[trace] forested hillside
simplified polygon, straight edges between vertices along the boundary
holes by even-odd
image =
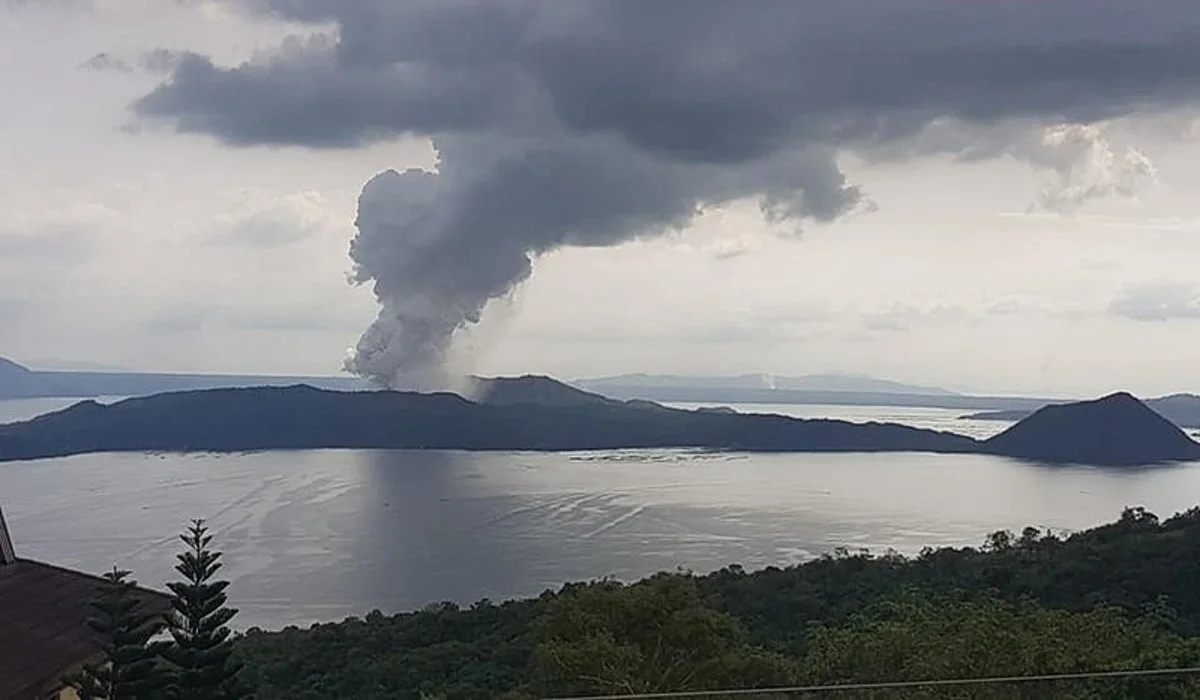
[[[448,603],[393,617],[375,613],[360,619],[276,632],[251,630],[237,645],[258,698],[454,698],[527,697],[1060,673],[1200,665],[1200,508],[1164,521],[1141,509],[1129,509],[1114,523],[1066,537],[1034,530],[991,533],[980,548],[928,550],[915,557],[842,551],[796,567],[749,572],[733,567],[708,575],[662,574],[628,586],[609,581],[569,585],[535,599],[496,604],[485,600],[464,609]],[[868,697],[958,697],[1169,698],[1200,697],[1200,678],[1180,677],[1109,679],[968,688],[913,689]]]

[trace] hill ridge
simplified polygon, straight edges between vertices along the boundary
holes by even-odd
[[[1200,446],[1177,426],[1127,391],[1118,391],[1097,399],[1075,403],[1045,406],[1001,433],[983,442],[984,449],[993,453],[1051,463],[1072,463],[1108,466],[1125,466],[1200,459]]]
[[[173,392],[41,416],[30,421],[0,426],[0,461],[43,458],[95,452],[144,451],[199,451],[232,452],[249,450],[351,448],[568,451],[573,450],[641,448],[685,448],[756,451],[878,452],[883,451],[966,452],[978,449],[974,439],[894,424],[861,425],[831,420],[802,420],[783,416],[691,411],[604,399],[571,404],[479,403],[451,393],[427,394],[387,391],[341,392],[297,385],[291,386]]]
[[[752,390],[813,391],[852,393],[904,394],[938,396],[961,396],[961,394],[939,387],[927,386],[877,378],[866,374],[826,372],[800,375],[784,375],[768,373],[747,373],[732,375],[684,375],[637,373],[573,379],[571,384],[590,390],[618,389],[626,391],[665,389],[701,390]]]
[[[87,402],[21,423],[0,426],[0,461],[32,459],[87,453],[131,451],[232,452],[251,450],[353,448],[565,451],[603,449],[672,448],[783,452],[913,452],[990,454],[1051,463],[1132,465],[1200,458],[1200,446],[1126,391],[1073,405],[1047,407],[998,436],[983,442],[960,435],[886,423],[858,424],[835,420],[807,420],[777,415],[678,409],[636,402],[624,403],[577,390],[549,377],[511,378],[497,385],[510,395],[475,401],[447,392],[429,394],[387,391],[339,392],[303,385],[183,391],[129,399],[109,405]]]

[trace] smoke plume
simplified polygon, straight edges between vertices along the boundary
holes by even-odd
[[[503,298],[530,276],[536,256],[562,246],[607,246],[684,227],[703,209],[755,197],[770,220],[832,220],[863,204],[863,195],[838,167],[840,154],[892,160],[944,153],[965,160],[1011,155],[1050,175],[1052,183],[1035,202],[1041,207],[1069,210],[1097,197],[1130,195],[1153,176],[1153,166],[1136,151],[1121,152],[1108,142],[1103,123],[1128,115],[1192,105],[1200,83],[1200,11],[1193,0],[1158,0],[1152,12],[1130,13],[1128,0],[1054,0],[971,3],[954,0],[841,0],[834,2],[699,0],[561,0],[241,0],[246,10],[314,24],[313,36],[288,40],[275,54],[225,68],[200,55],[185,56],[168,80],[135,104],[136,114],[236,145],[282,144],[345,149],[410,134],[432,137],[439,158],[436,171],[383,172],[363,187],[352,254],[357,282],[372,285],[382,308],[347,365],[384,386],[434,386],[456,331],[477,322],[489,300]]]
[[[488,301],[503,297],[530,276],[535,256],[561,246],[609,246],[637,237],[685,227],[704,208],[759,194],[765,214],[772,217],[832,219],[857,204],[860,198],[822,149],[781,153],[738,166],[680,163],[654,158],[611,137],[598,135],[586,138],[541,139],[446,137],[435,142],[441,158],[436,174],[417,170],[382,172],[365,185],[359,200],[358,233],[350,248],[358,283],[371,283],[382,307],[378,319],[364,334],[347,365],[351,370],[389,386],[423,386],[446,381],[438,372],[455,330],[478,322]]]

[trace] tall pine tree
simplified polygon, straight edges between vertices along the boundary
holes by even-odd
[[[213,580],[220,567],[221,552],[210,549],[212,538],[202,520],[195,520],[181,537],[187,549],[177,556],[176,570],[184,580],[167,584],[172,594],[172,611],[168,618],[168,627],[172,640],[163,650],[162,655],[176,669],[172,695],[180,700],[235,700],[246,696],[238,679],[241,665],[232,659],[231,631],[228,625],[238,610],[226,606],[228,581]]]
[[[149,700],[160,697],[166,678],[158,661],[156,647],[150,641],[158,630],[158,616],[146,610],[144,603],[136,591],[136,584],[128,578],[131,572],[115,569],[106,574],[95,599],[90,604],[90,612],[86,623],[99,641],[104,657],[86,666],[70,683],[83,700]]]

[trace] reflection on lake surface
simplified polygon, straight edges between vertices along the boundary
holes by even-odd
[[[177,534],[191,517],[208,517],[224,549],[240,624],[270,626],[335,619],[372,610],[401,611],[446,598],[462,602],[534,594],[564,582],[610,575],[626,579],[680,566],[705,571],[736,562],[751,568],[796,562],[841,545],[916,552],[924,545],[977,544],[988,531],[1026,525],[1077,530],[1115,518],[1123,506],[1139,504],[1164,515],[1191,507],[1200,493],[1200,464],[1132,470],[1045,467],[985,456],[908,454],[718,454],[681,451],[643,451],[560,454],[405,451],[301,451],[230,455],[97,455],[0,465],[0,496],[20,554],[98,572],[118,563],[152,586],[170,579]]]

